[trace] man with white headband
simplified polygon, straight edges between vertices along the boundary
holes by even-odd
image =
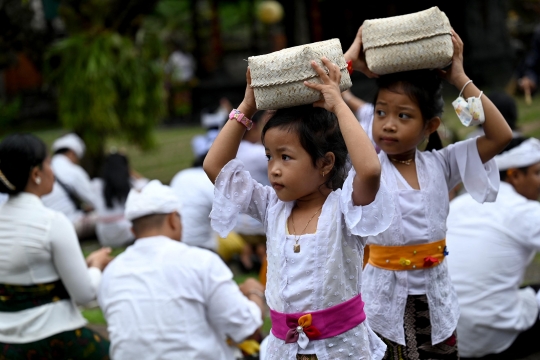
[[[95,208],[94,192],[93,192],[90,178],[86,172],[78,163],[84,155],[85,151],[85,145],[82,139],[75,134],[71,133],[58,138],[53,144],[52,149],[53,154],[51,164],[56,180],[51,193],[43,197],[42,200],[45,206],[54,210],[64,213],[73,224],[79,238],[87,238],[95,235],[95,230],[97,215],[91,211]]]
[[[540,204],[538,200],[540,193],[540,140],[520,137],[513,139],[504,152],[494,158],[500,170],[501,182],[497,200],[493,203],[478,204],[467,194],[461,195],[450,203],[450,212],[447,221],[447,243],[450,254],[447,258],[450,275],[458,296],[461,313],[458,323],[457,334],[461,359],[518,359],[540,351],[540,331],[538,286],[520,288],[526,268],[540,247]]]
[[[182,205],[173,190],[154,179],[140,191],[131,190],[126,201],[125,216],[133,225],[132,229],[137,240],[113,261],[104,272],[98,298],[108,324],[111,344],[110,355],[114,360],[149,359],[234,359],[232,350],[227,344],[227,338],[239,343],[255,333],[262,323],[261,312],[264,305],[261,285],[254,281],[248,281],[239,287],[232,281],[232,273],[215,253],[181,243],[182,231],[181,219]]]

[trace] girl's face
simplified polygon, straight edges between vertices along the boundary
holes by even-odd
[[[390,155],[397,155],[406,153],[410,151],[415,151],[418,144],[422,142],[424,138],[428,137],[430,132],[428,128],[425,124],[419,107],[410,97],[401,92],[394,92],[387,89],[380,89],[378,95],[374,110],[373,131],[373,138],[377,145],[386,153]]]
[[[319,188],[324,181],[320,169],[314,166],[310,155],[302,146],[298,136],[295,132],[277,128],[270,128],[266,133],[264,139],[266,154],[268,161],[268,177],[279,199],[283,201],[289,201],[307,198],[321,195]]]

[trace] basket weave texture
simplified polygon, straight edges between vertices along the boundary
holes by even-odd
[[[324,56],[340,67],[341,73],[340,90],[344,91],[351,87],[352,83],[349,75],[339,39],[330,40],[292,47],[265,55],[249,57],[248,61],[252,79],[251,86],[254,90],[256,104],[258,109],[263,110],[284,108],[313,103],[321,99],[321,93],[305,86],[302,82],[307,81],[317,83],[323,83],[311,65],[311,61],[315,60],[319,65],[325,68],[320,59]]]
[[[362,40],[368,68],[373,72],[380,75],[410,70],[442,68],[450,64],[453,53],[453,46],[451,38],[451,27],[448,19],[445,14],[436,7],[426,10],[411,14],[381,19],[367,20],[363,23]]]

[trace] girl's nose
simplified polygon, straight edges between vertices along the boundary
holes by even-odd
[[[278,165],[277,167],[276,164],[270,163],[269,162],[268,169],[268,175],[271,176],[275,176],[273,177],[280,176],[281,174],[281,172]]]
[[[396,130],[396,126],[395,122],[390,119],[389,120],[385,122],[383,126],[383,130],[389,132],[395,132]]]

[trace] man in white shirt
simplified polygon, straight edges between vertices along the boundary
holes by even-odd
[[[182,210],[181,203],[171,188],[154,179],[139,192],[131,190],[126,202],[125,217],[132,221],[134,233],[137,239],[133,245],[115,259],[104,272],[98,298],[108,324],[111,343],[111,358],[117,360],[130,359],[234,359],[232,348],[227,345],[227,338],[238,343],[255,333],[262,323],[261,315],[263,306],[262,285],[252,280],[239,287],[233,281],[231,272],[215,253],[180,242],[182,230],[180,214]]]
[[[540,204],[537,200],[540,195],[540,140],[534,139],[514,138],[506,150],[495,158],[501,174],[501,184],[496,202],[479,204],[467,194],[461,195],[450,203],[450,211],[447,223],[448,230],[446,239],[450,254],[447,258],[450,276],[457,292],[461,313],[457,328],[459,351],[462,359],[471,358],[494,359],[518,359],[540,350],[540,329],[538,296],[532,287],[520,288],[526,268],[540,247]]]
[[[54,141],[52,147],[53,155],[51,164],[56,180],[51,193],[47,195],[43,196],[42,200],[46,207],[64,213],[73,224],[76,230],[79,239],[91,236],[95,234],[96,216],[92,211],[95,207],[95,196],[93,192],[90,178],[86,172],[78,163],[83,156],[85,151],[85,144],[76,134],[68,134]]]

